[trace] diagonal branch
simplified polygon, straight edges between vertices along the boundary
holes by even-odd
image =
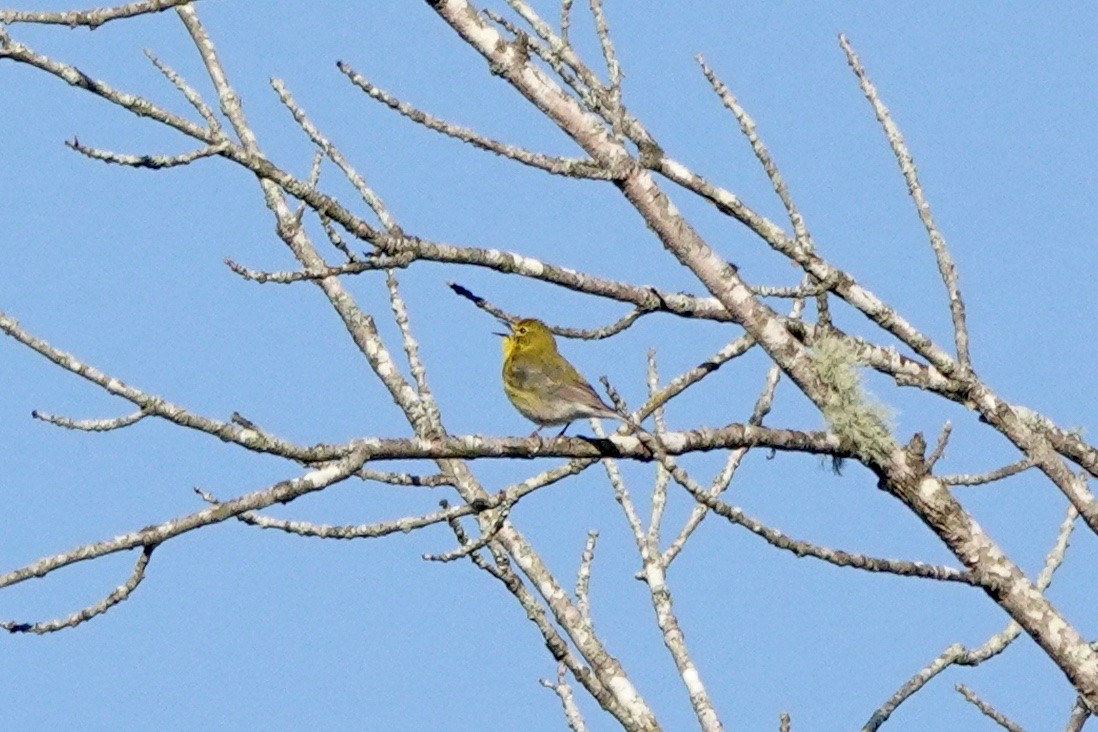
[[[113,607],[126,600],[143,580],[147,566],[156,545],[145,545],[129,578],[100,601],[79,610],[66,617],[48,621],[32,623],[22,623],[11,621],[0,622],[0,626],[12,633],[34,633],[40,635],[76,626],[106,612]]]
[[[517,43],[509,42],[479,16],[467,0],[432,0],[431,7],[502,77],[602,165],[621,174],[614,183],[666,249],[693,274],[817,407],[825,411],[831,399],[831,384],[823,380],[805,345],[796,339],[774,311],[756,298],[731,265],[709,246],[662,191],[649,173],[632,158],[628,150],[599,124],[543,70],[533,64]],[[1063,617],[950,494],[943,484],[922,472],[921,466],[894,441],[860,457],[879,477],[879,485],[911,509],[976,577],[991,598],[1017,620],[1063,671],[1092,708],[1098,708],[1098,656],[1075,627]],[[925,349],[938,368],[949,376],[957,372],[956,362],[937,349]],[[894,311],[875,310],[875,322],[886,328],[895,325]],[[815,255],[803,247],[793,247],[794,261],[812,263]],[[831,279],[808,271],[822,281]]]
[[[344,480],[360,467],[366,458],[367,450],[359,448],[337,461],[296,478],[277,483],[269,487],[208,508],[103,541],[78,547],[69,551],[44,558],[25,566],[0,575],[0,587],[10,586],[35,577],[39,577],[66,566],[138,547],[154,546],[196,529],[219,523],[248,511],[264,508],[277,503],[285,503]]]
[[[967,372],[971,367],[965,309],[959,286],[955,263],[935,222],[930,207],[918,178],[914,162],[899,129],[892,120],[888,109],[883,103],[847,38],[841,34],[839,40],[848,62],[858,79],[862,91],[873,107],[876,116],[884,131],[904,177],[909,193],[917,208],[937,261],[938,267],[948,295],[958,359],[961,369]]]

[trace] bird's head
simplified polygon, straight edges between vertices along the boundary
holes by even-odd
[[[550,330],[542,321],[535,319],[522,319],[508,323],[510,333],[495,333],[503,337],[502,345],[504,358],[507,359],[518,353],[526,355],[537,356],[556,352],[555,340]]]

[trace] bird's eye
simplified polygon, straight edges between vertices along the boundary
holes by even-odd
[[[525,335],[527,331],[527,330],[525,326],[521,326],[516,329],[517,334],[520,335]]]

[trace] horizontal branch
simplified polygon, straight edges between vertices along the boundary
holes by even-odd
[[[73,28],[85,25],[89,30],[93,30],[105,23],[113,20],[145,14],[161,12],[196,0],[143,0],[114,7],[97,8],[85,10],[60,11],[56,12],[44,11],[14,10],[10,9],[0,10],[0,24],[28,23],[64,25]]]
[[[143,410],[139,410],[131,414],[115,418],[99,419],[88,419],[78,420],[34,410],[30,415],[34,418],[66,429],[95,432],[102,432],[125,428],[136,423],[149,415]]]
[[[81,143],[76,138],[65,143],[67,147],[89,158],[103,162],[137,168],[164,169],[188,165],[200,159],[221,155],[229,145],[228,141],[222,141],[199,148],[190,152],[174,155],[144,154],[140,155],[119,153],[112,151],[90,147]]]
[[[242,522],[263,529],[272,529],[305,537],[346,540],[353,539],[377,538],[397,533],[408,533],[418,529],[495,509],[513,505],[530,493],[581,472],[595,461],[589,460],[571,460],[564,464],[552,468],[483,498],[434,512],[367,524],[341,525],[320,524],[301,520],[281,519],[250,511],[245,512],[236,517]],[[196,489],[200,496],[209,503],[216,505],[221,503],[207,491]]]

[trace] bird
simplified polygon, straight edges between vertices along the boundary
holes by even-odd
[[[512,405],[525,417],[539,426],[529,436],[536,437],[545,426],[564,424],[558,436],[562,436],[572,421],[586,417],[599,417],[622,419],[620,414],[604,402],[574,366],[559,353],[554,336],[546,324],[537,319],[526,318],[507,322],[510,333],[494,333],[503,337],[502,346],[503,361],[502,376],[504,390]]]

